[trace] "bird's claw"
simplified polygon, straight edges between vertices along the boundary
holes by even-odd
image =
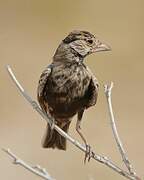
[[[92,158],[94,154],[92,150],[91,151],[91,146],[87,144],[86,145],[86,149],[84,161],[85,164],[87,160],[89,162],[91,158]]]

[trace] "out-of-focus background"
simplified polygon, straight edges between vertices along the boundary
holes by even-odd
[[[123,166],[112,134],[107,109],[106,101],[103,89],[103,84],[107,82],[114,81],[115,85],[112,96],[117,126],[122,140],[130,158],[136,169],[137,173],[144,177],[144,106],[143,102],[144,98],[144,18],[144,0],[123,0],[119,1],[111,0],[107,1],[89,0],[84,1],[82,0],[72,1],[62,0],[58,1],[46,0],[27,0],[23,1],[17,0],[0,0],[0,100],[0,147],[9,148],[24,160],[32,164],[39,164],[47,169],[52,176],[58,180],[67,180],[80,179],[87,180],[93,177],[94,180],[99,179],[115,179],[120,180],[125,179],[104,166],[92,160],[84,166],[83,162],[84,154],[68,142],[68,148],[66,152],[55,150],[42,149],[41,144],[41,139],[45,129],[46,123],[32,108],[19,93],[6,72],[5,65],[10,64],[15,72],[19,80],[32,97],[36,99],[37,82],[42,71],[51,61],[56,48],[63,38],[71,31],[75,29],[86,30],[90,31],[109,44],[113,47],[111,52],[100,53],[89,56],[85,61],[99,80],[101,86],[100,89],[98,102],[96,106],[87,110],[83,118],[82,129],[89,142],[96,152],[100,154],[105,155],[113,159],[118,165]],[[0,178],[5,180],[12,179],[18,180],[31,179],[39,180],[39,178],[22,168],[11,164],[9,157],[2,150],[0,153]],[[80,140],[75,130],[76,117],[74,119],[69,133],[77,139]]]

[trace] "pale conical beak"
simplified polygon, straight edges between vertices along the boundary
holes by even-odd
[[[98,45],[93,51],[94,52],[107,51],[111,51],[111,47],[108,45],[104,43],[102,43]]]

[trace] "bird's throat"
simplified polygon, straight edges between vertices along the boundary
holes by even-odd
[[[53,56],[53,61],[56,62],[65,62],[63,63],[70,62],[76,62],[74,61],[79,62],[83,62],[84,58],[85,57],[83,57],[73,49],[72,48],[68,48],[59,46],[55,53],[54,58]]]

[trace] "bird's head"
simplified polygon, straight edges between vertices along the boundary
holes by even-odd
[[[99,39],[89,32],[85,31],[81,31],[75,30],[68,34],[68,35],[62,42],[57,49],[55,54],[54,57],[54,61],[61,61],[62,63],[63,59],[65,61],[71,61],[75,59],[74,57],[77,56],[79,56],[81,60],[82,59],[88,55],[96,52],[105,51],[109,51],[111,50],[110,46],[106,44],[99,40]]]
[[[69,45],[70,48],[77,52],[80,56],[84,57],[88,55],[96,52],[105,51],[109,51],[111,50],[110,46],[106,44],[99,40],[99,39],[89,32],[85,31],[73,31],[62,41],[66,44]]]

